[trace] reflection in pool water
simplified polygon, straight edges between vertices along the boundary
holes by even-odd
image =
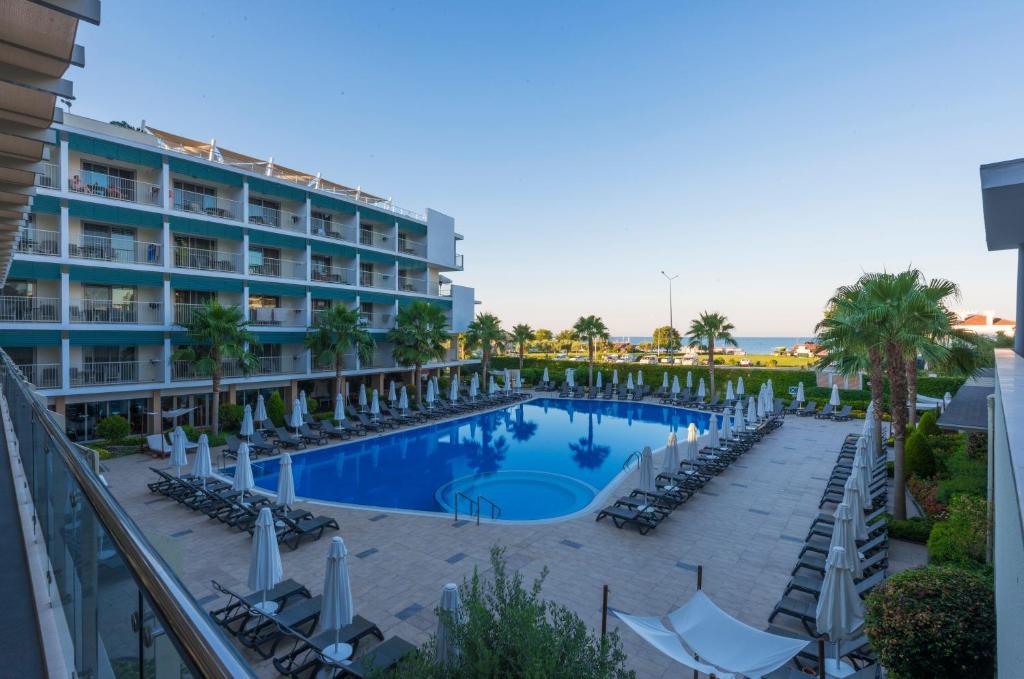
[[[669,432],[680,430],[693,421],[702,430],[707,428],[710,414],[644,403],[563,400],[540,398],[500,410],[388,435],[374,437],[293,456],[293,472],[298,497],[386,508],[443,512],[451,503],[443,499],[461,490],[472,497],[484,495],[501,505],[501,519],[524,520],[559,517],[580,510],[619,473],[628,455],[646,445],[662,446]],[[272,493],[277,487],[278,460],[253,462],[256,484]],[[509,472],[538,472],[542,474],[505,474]]]

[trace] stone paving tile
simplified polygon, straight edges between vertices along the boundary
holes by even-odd
[[[591,514],[560,522],[514,525],[498,523],[452,522],[451,517],[416,515],[315,505],[310,510],[337,518],[350,555],[349,566],[356,612],[377,623],[387,637],[395,635],[420,644],[437,628],[436,608],[444,583],[461,581],[478,569],[484,577],[490,572],[490,548],[503,546],[509,569],[521,571],[528,586],[547,566],[543,595],[573,609],[591,627],[599,630],[602,586],[610,586],[610,606],[631,613],[662,616],[685,602],[696,589],[696,565],[703,565],[704,591],[726,611],[749,624],[763,628],[803,544],[779,536],[804,536],[818,511],[818,500],[846,434],[860,429],[861,422],[839,423],[790,417],[781,429],[769,435],[645,537],[630,529],[617,530],[607,520],[597,524]],[[211,578],[232,589],[245,590],[251,538],[170,501],[160,501],[146,488],[153,459],[137,455],[105,461],[110,490],[156,543],[193,595],[211,607]],[[321,593],[329,539],[281,551],[284,574]],[[630,667],[642,677],[682,677],[681,667],[648,646],[629,630],[609,620],[610,627],[619,629]],[[271,663],[243,650],[261,677],[278,677]],[[908,547],[902,561],[911,562],[921,557]],[[621,483],[623,488],[636,486],[636,472]],[[567,541],[586,548],[567,548]]]

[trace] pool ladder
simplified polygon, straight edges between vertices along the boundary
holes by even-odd
[[[455,521],[459,521],[459,509],[460,499],[464,499],[468,503],[470,511],[470,516],[476,515],[476,524],[480,525],[481,510],[484,502],[489,505],[492,520],[500,518],[501,514],[501,508],[495,503],[482,495],[478,495],[475,499],[461,492],[456,492],[454,507],[455,511]]]
[[[623,463],[622,468],[623,472],[627,470],[634,459],[636,460],[637,468],[639,468],[641,460],[641,451],[635,451],[629,455]]]

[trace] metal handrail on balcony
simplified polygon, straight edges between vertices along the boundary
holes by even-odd
[[[162,373],[159,369],[159,362],[147,361],[87,362],[71,367],[71,386],[80,386],[105,385],[133,383],[146,383],[162,381]]]
[[[372,271],[360,271],[360,286],[393,290],[392,275],[384,273]]]
[[[389,329],[393,326],[394,320],[394,314],[382,312],[360,312],[360,322],[369,329]]]
[[[110,301],[87,299],[72,299],[69,307],[71,323],[136,324],[163,324],[162,302],[142,302],[138,301],[114,303]]]
[[[398,253],[420,257],[426,257],[426,244],[421,242],[404,238],[400,234],[398,241]]]
[[[200,308],[206,308],[207,304],[187,303],[174,303],[173,308],[174,317],[173,320],[174,325],[186,327],[191,323],[194,316]]]
[[[427,293],[427,280],[423,278],[419,278],[399,275],[398,280],[398,290],[406,292],[412,292]]]
[[[355,272],[353,269],[335,266],[327,266],[314,263],[311,269],[311,280],[321,282],[327,282],[348,285],[354,284]]]
[[[81,170],[68,179],[68,190],[72,192],[94,195],[105,198],[155,206],[162,205],[161,187],[156,184],[141,181],[88,170]]]
[[[26,254],[56,256],[60,256],[60,231],[36,228],[22,228],[20,231],[17,252]]]
[[[162,245],[158,243],[123,239],[97,235],[81,234],[77,243],[70,243],[70,257],[102,261],[108,261],[126,264],[145,264],[158,266],[162,264]]]
[[[59,165],[55,163],[44,162],[42,164],[43,170],[36,175],[36,185],[45,188],[57,189],[60,185],[59,170]]]
[[[43,389],[50,388],[59,388],[61,385],[61,365],[58,363],[46,363],[44,364],[18,364],[18,368],[27,381],[37,388]]]
[[[7,322],[60,322],[60,302],[59,298],[20,296],[0,296],[0,321]]]
[[[200,214],[232,220],[241,220],[241,214],[238,201],[230,199],[178,188],[173,188],[173,210]]]
[[[145,637],[153,631],[153,625],[141,626],[129,634],[122,632],[128,626],[102,627],[95,623],[98,602],[116,594],[105,578],[98,577],[100,563],[123,571],[129,577],[116,579],[116,593],[125,604],[136,609],[141,623],[144,600],[178,655],[166,660],[183,662],[191,675],[218,679],[254,677],[253,670],[196,601],[73,444],[45,406],[35,398],[22,372],[6,354],[0,354],[0,375],[15,438],[19,441],[18,453],[31,503],[25,506],[32,514],[35,538],[53,562],[62,564],[66,576],[51,579],[52,598],[73,618],[91,606],[93,624],[74,626],[69,637],[76,647],[68,652],[75,660],[74,673],[78,676],[99,676],[100,660],[86,650],[105,646],[132,649],[139,666],[143,666]],[[54,521],[49,508],[70,506],[69,513]],[[78,537],[73,559],[67,559],[68,539]]]
[[[180,268],[195,269],[233,273],[242,273],[242,253],[202,249],[176,245],[173,248],[173,266]]]
[[[306,327],[304,309],[298,308],[275,308],[261,307],[261,308],[249,308],[249,321],[250,325],[263,326],[302,327]]]
[[[372,247],[394,251],[396,245],[389,235],[380,233],[374,230],[361,228],[359,232],[359,244]]]
[[[261,263],[256,263],[250,262],[249,267],[249,271],[250,275],[266,276],[271,277],[280,277],[301,280],[305,280],[305,261],[295,260],[271,258],[263,256]]]
[[[311,234],[317,235],[353,243],[356,242],[355,229],[352,225],[347,225],[315,217],[311,219]]]
[[[304,232],[304,221],[302,215],[288,211],[250,203],[248,220],[250,224],[267,226],[295,231]]]

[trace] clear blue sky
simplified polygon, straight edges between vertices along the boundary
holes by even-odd
[[[582,314],[601,314],[615,334],[644,334],[667,321],[667,287],[658,270],[682,274],[674,288],[677,326],[705,307],[728,314],[742,336],[810,333],[829,292],[866,270],[917,265],[929,275],[956,279],[965,291],[962,306],[1012,315],[1015,256],[984,250],[978,164],[1024,156],[1024,3],[594,3],[135,2],[104,0],[102,26],[81,28],[88,68],[72,71],[78,97],[72,112],[105,120],[124,119],[203,139],[392,197],[402,206],[438,209],[455,217],[467,266],[456,282],[476,286],[478,299],[508,325],[519,322],[560,330]]]

